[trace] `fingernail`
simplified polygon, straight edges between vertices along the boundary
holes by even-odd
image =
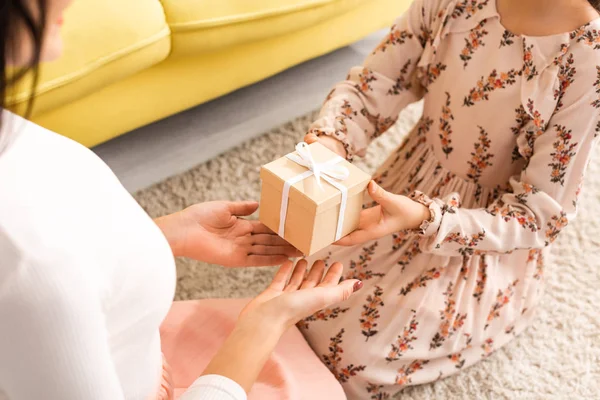
[[[358,281],[354,284],[353,289],[353,291],[356,292],[363,288],[363,283],[362,281]]]

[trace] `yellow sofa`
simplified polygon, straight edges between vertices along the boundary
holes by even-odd
[[[76,0],[68,11],[64,28],[65,54],[59,61],[43,66],[32,119],[39,124],[91,147],[131,130],[187,109],[268,77],[292,66],[349,44],[372,32],[387,26],[406,8],[410,0],[159,0]],[[27,96],[27,90],[18,90],[9,97],[8,105],[21,110]]]

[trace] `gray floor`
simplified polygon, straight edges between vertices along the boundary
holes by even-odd
[[[178,174],[278,125],[318,108],[333,85],[346,76],[349,68],[360,63],[386,33],[381,31],[345,48],[295,67],[269,79],[237,91],[221,98],[136,130],[92,149],[111,166],[126,188],[132,192],[142,189],[173,175]]]

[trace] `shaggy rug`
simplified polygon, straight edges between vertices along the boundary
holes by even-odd
[[[487,359],[455,376],[431,384],[410,388],[402,392],[400,399],[600,399],[600,155],[596,150],[596,156],[589,168],[580,204],[579,218],[564,231],[553,247],[554,256],[546,270],[546,291],[535,322],[527,331],[510,344]],[[260,198],[259,166],[288,153],[301,138],[315,115],[309,114],[275,129],[187,172],[168,179],[136,194],[136,199],[153,217],[173,212],[197,202],[225,199],[240,200]],[[178,264],[177,300],[222,297],[249,297],[258,293],[269,283],[273,273],[273,268],[228,269],[179,258]],[[418,103],[406,110],[395,127],[371,146],[367,157],[360,161],[360,167],[367,171],[373,171],[400,142],[419,117],[421,110]]]

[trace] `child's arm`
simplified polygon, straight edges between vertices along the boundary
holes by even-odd
[[[520,151],[531,158],[519,176],[513,177],[510,182],[511,193],[504,194],[487,209],[465,209],[449,205],[450,199],[433,199],[431,205],[435,218],[424,234],[423,249],[444,254],[483,252],[508,252],[518,249],[542,248],[552,243],[560,232],[576,215],[576,205],[582,181],[600,132],[600,93],[594,90],[598,77],[597,73],[598,56],[588,64],[579,64],[574,82],[567,88],[562,101],[563,105],[551,118],[544,131],[520,139]]]
[[[432,219],[421,226],[422,250],[443,255],[470,255],[482,252],[510,252],[517,249],[540,249],[552,243],[560,232],[576,214],[576,204],[585,170],[600,136],[600,69],[597,56],[591,60],[577,65],[577,77],[566,90],[559,110],[555,112],[544,131],[520,137],[520,151],[530,158],[528,164],[519,175],[511,179],[509,192],[501,196],[489,208],[471,209],[461,208],[459,198],[430,199],[418,192],[410,197],[430,207]],[[405,229],[416,229],[423,220],[423,207],[417,205],[406,197],[386,192],[376,186],[370,186],[370,195],[381,204],[381,211],[374,208],[363,211],[360,229],[340,241],[340,245],[353,245]]]
[[[312,124],[306,138],[308,142],[316,140],[316,136],[327,135],[342,142],[341,152],[350,159],[354,154],[363,155],[370,141],[391,127],[398,117],[399,112],[409,104],[422,98],[422,88],[415,78],[416,67],[427,42],[433,39],[434,25],[441,25],[437,17],[440,0],[415,0],[408,11],[399,18],[389,33],[366,60],[363,66],[352,68],[346,80],[337,84],[328,97],[321,111],[319,119]],[[331,148],[331,138],[328,143],[322,143]],[[335,147],[331,149],[339,153]]]

